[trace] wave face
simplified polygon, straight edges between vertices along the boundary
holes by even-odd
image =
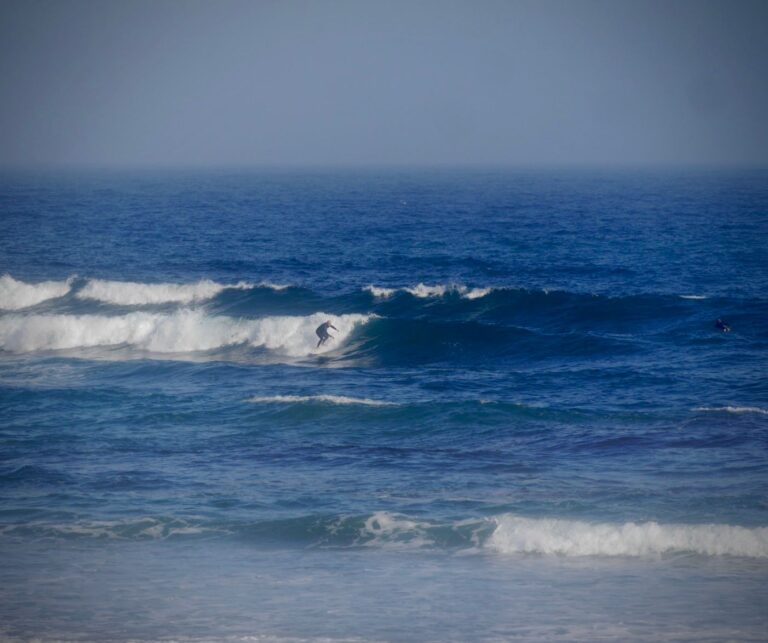
[[[552,519],[534,519],[511,515],[505,515],[495,519],[497,526],[487,544],[490,548],[505,554],[518,553],[553,554],[565,556],[645,556],[677,552],[689,552],[710,556],[726,555],[759,558],[768,558],[768,528],[758,528],[750,529],[738,526],[711,524],[698,525],[660,524],[655,522],[614,524]]]
[[[88,315],[45,315],[7,316],[0,319],[0,348],[14,353],[116,346],[124,346],[157,353],[185,353],[214,350],[230,346],[243,345],[275,351],[288,356],[296,357],[335,350],[350,334],[357,325],[366,323],[370,318],[364,315],[344,315],[338,316],[319,313],[304,317],[281,316],[250,320],[208,315],[200,311],[182,310],[171,314],[137,312],[116,316]],[[330,319],[338,330],[335,341],[329,341],[317,348],[316,326]]]
[[[225,285],[206,279],[193,284],[176,284],[166,283],[154,284],[98,280],[90,280],[77,293],[77,298],[94,300],[114,305],[131,306],[170,303],[190,304],[211,299],[226,289],[242,290],[252,288],[253,285],[242,281],[233,285]]]
[[[16,280],[12,276],[5,274],[0,279],[0,309],[7,310],[18,310],[34,306],[48,300],[62,297],[68,293],[72,287],[73,277],[62,281],[48,281],[32,284]]]

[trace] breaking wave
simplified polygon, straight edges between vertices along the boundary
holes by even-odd
[[[503,555],[530,555],[576,557],[640,557],[688,553],[706,556],[730,556],[761,559],[768,558],[768,527],[750,528],[725,524],[663,524],[655,522],[595,523],[568,519],[529,518],[511,514],[443,522],[386,511],[360,515],[307,515],[257,522],[223,521],[198,517],[147,516],[114,520],[77,520],[70,522],[38,522],[2,525],[0,535],[139,540],[160,540],[172,537],[194,537],[202,535],[225,535],[278,544],[345,548],[354,547],[389,549],[445,549],[469,552],[493,552]]]
[[[344,341],[358,324],[365,324],[371,315],[349,314],[337,316],[318,312],[308,316],[279,316],[256,319],[246,319],[221,316],[209,316],[200,311],[184,309],[171,314],[135,312],[120,316],[80,315],[10,315],[0,319],[0,349],[16,353],[125,345],[141,350],[160,353],[183,353],[213,350],[229,346],[242,345],[264,348],[294,357],[332,351]],[[330,319],[337,329],[336,340],[316,348],[317,338],[314,331],[319,324]]]
[[[441,297],[447,294],[456,294],[466,299],[477,299],[488,295],[493,289],[489,287],[483,288],[469,288],[463,285],[458,284],[444,285],[440,284],[436,285],[428,285],[420,283],[414,286],[398,288],[393,288],[379,287],[372,285],[365,287],[364,290],[371,293],[375,298],[382,299],[388,298],[399,292],[404,292],[419,298],[424,298]]]
[[[61,297],[67,294],[72,286],[73,278],[71,277],[64,281],[47,281],[31,284],[17,280],[5,273],[0,279],[0,309],[7,310],[18,310],[36,305],[47,300]]]
[[[363,398],[357,398],[345,396],[329,395],[320,394],[322,395],[310,395],[306,396],[294,395],[256,396],[245,401],[252,403],[306,403],[319,402],[343,405],[389,406],[395,406],[397,403]]]
[[[768,528],[750,528],[719,524],[688,525],[684,524],[660,524],[656,522],[598,523],[556,519],[534,519],[507,514],[495,518],[496,527],[486,544],[489,548],[505,554],[520,553],[551,554],[567,556],[643,556],[677,552],[690,552],[708,556],[727,555],[760,558],[768,558]]]
[[[89,280],[83,288],[77,292],[76,296],[80,299],[88,299],[110,304],[128,306],[170,303],[190,304],[211,299],[226,289],[234,289],[243,290],[255,288],[254,284],[242,281],[232,285],[221,284],[205,278],[196,283],[188,284],[156,283],[158,284],[98,280]],[[277,286],[276,289],[280,289],[284,286]]]

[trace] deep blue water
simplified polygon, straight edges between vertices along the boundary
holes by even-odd
[[[369,640],[764,640],[768,625],[768,245],[768,172],[351,171],[4,174],[0,183],[0,451],[0,637],[79,640],[298,640],[319,638]],[[331,319],[336,337],[317,349],[316,325]],[[719,317],[732,327],[726,334],[713,327]]]

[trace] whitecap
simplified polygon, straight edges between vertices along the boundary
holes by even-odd
[[[70,291],[72,284],[73,276],[64,281],[47,281],[35,283],[27,283],[14,279],[10,274],[5,274],[0,279],[0,309],[7,310],[18,310],[36,305],[50,299],[62,297]]]
[[[190,284],[128,282],[92,279],[88,281],[84,287],[77,292],[76,296],[80,299],[87,299],[115,305],[144,305],[170,303],[190,304],[211,299],[226,289],[250,289],[255,286],[250,283],[241,281],[233,285],[222,284],[206,279]]]
[[[655,522],[597,523],[573,520],[520,517],[511,513],[495,517],[496,528],[486,542],[486,547],[505,554],[520,553],[546,554],[566,556],[645,556],[676,552],[690,552],[709,556],[724,555],[764,558],[768,557],[768,527],[750,528],[721,524],[663,524]]]
[[[320,394],[318,395],[288,395],[258,396],[250,398],[246,401],[252,403],[300,403],[323,402],[341,405],[393,406],[397,403],[366,398],[359,398],[344,396]]]
[[[453,293],[470,300],[481,298],[491,293],[494,289],[490,287],[476,288],[472,288],[459,284],[441,284],[429,285],[422,283],[415,284],[417,285],[398,288],[390,288],[371,285],[366,286],[364,290],[371,293],[375,297],[381,299],[389,298],[397,292],[404,292],[418,298],[435,298],[444,296]]]

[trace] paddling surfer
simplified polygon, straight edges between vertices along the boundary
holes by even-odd
[[[715,323],[715,327],[722,332],[730,332],[731,330],[730,326],[720,318],[718,318]]]

